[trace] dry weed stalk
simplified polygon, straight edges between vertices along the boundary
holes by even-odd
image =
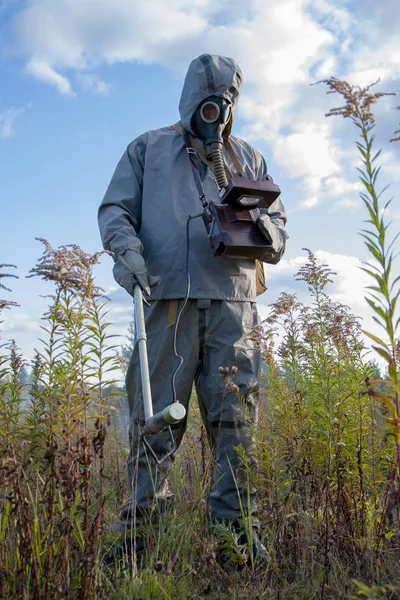
[[[43,352],[35,354],[31,377],[32,383],[27,389],[17,381],[23,365],[15,361],[16,349],[11,353],[11,371],[2,395],[0,427],[7,429],[8,444],[1,447],[1,457],[9,469],[0,473],[6,490],[0,507],[16,517],[16,530],[6,523],[0,528],[9,535],[6,548],[0,556],[1,562],[8,564],[7,588],[3,578],[4,595],[27,597],[30,584],[35,598],[70,598],[73,589],[79,586],[81,599],[92,599],[97,583],[100,539],[103,523],[105,484],[105,441],[112,408],[105,393],[111,372],[119,367],[114,346],[109,346],[108,324],[104,322],[107,300],[99,287],[95,285],[92,271],[102,253],[86,254],[76,244],[53,249],[45,239],[41,239],[46,251],[29,274],[55,283],[55,292],[42,329],[47,336]],[[29,392],[30,403],[25,408],[21,397]]]

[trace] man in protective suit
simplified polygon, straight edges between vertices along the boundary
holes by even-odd
[[[247,179],[263,181],[267,174],[266,163],[258,151],[245,141],[230,134],[242,82],[241,70],[233,59],[207,54],[192,60],[186,76],[179,105],[180,121],[177,125],[146,132],[130,143],[117,166],[99,210],[99,225],[104,248],[112,253],[115,262],[113,272],[116,280],[132,296],[135,284],[140,285],[148,302],[145,311],[151,387],[155,414],[177,398],[187,409],[194,381],[202,417],[215,460],[212,489],[209,498],[210,520],[229,524],[243,532],[241,504],[252,516],[254,552],[261,558],[264,550],[258,536],[255,490],[249,488],[236,447],[241,446],[251,467],[257,462],[254,435],[259,399],[260,349],[257,333],[258,319],[256,304],[256,262],[251,259],[216,258],[212,251],[205,226],[200,218],[188,221],[188,217],[200,212],[199,194],[183,135],[186,131],[199,159],[201,185],[208,200],[219,201],[219,192],[216,178],[217,160],[214,143],[220,144],[219,159],[227,178],[237,173],[238,165]],[[172,456],[157,466],[140,441],[140,431],[144,418],[138,350],[136,346],[128,368],[126,383],[131,419],[130,435],[131,447],[128,470],[132,493],[121,514],[121,521],[128,530],[134,519],[140,523],[173,501],[167,479],[172,463]],[[283,255],[287,236],[285,229],[286,217],[282,202],[278,197],[268,209],[262,209],[256,223],[268,244],[260,261],[276,264]],[[158,457],[166,454],[170,446],[169,433],[164,431],[147,439]],[[239,388],[228,388],[220,367],[235,371],[234,382]],[[181,442],[185,429],[186,420],[172,428],[176,446]],[[182,367],[171,382],[179,362],[178,355],[183,358]],[[177,331],[176,319],[187,296]]]

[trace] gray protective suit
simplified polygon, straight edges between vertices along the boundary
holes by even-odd
[[[251,466],[255,459],[253,431],[257,418],[260,360],[260,351],[257,335],[258,317],[256,307],[255,263],[251,260],[214,258],[202,219],[196,219],[190,222],[189,272],[191,281],[189,299],[177,331],[177,353],[185,359],[176,379],[177,398],[187,409],[194,381],[203,419],[216,460],[210,505],[212,519],[240,519],[240,495],[245,507],[255,512],[255,490],[250,490],[251,504],[248,508],[247,489],[236,447],[242,445]],[[113,253],[115,262],[114,275],[126,289],[126,265],[122,259],[125,252],[133,250],[143,256],[148,273],[161,277],[161,283],[151,291],[150,304],[145,310],[149,361],[154,414],[173,402],[171,378],[179,362],[173,352],[174,325],[177,312],[187,292],[186,254],[187,250],[186,228],[188,216],[199,212],[201,207],[189,160],[182,136],[171,126],[144,133],[131,143],[118,164],[99,210],[99,225],[104,247]],[[169,458],[158,468],[146,454],[142,444],[138,451],[139,429],[144,418],[137,347],[131,359],[126,380],[131,418],[131,453],[128,470],[132,487],[132,496],[122,512],[122,518],[129,522],[133,509],[140,512],[172,496],[166,478],[172,464]],[[218,56],[203,55],[190,63],[179,105],[181,124],[193,135],[191,119],[200,102],[212,95],[220,96],[231,102],[234,109],[238,99],[242,81],[240,69],[232,59]],[[285,229],[286,216],[281,200],[277,199],[269,209],[263,209],[258,225],[271,245],[261,260],[276,264],[284,252],[287,235]],[[251,179],[262,180],[267,173],[266,163],[257,150],[240,138],[230,136],[230,141],[246,176]],[[201,178],[208,199],[218,202],[218,190],[210,164],[204,160]],[[221,366],[239,368],[233,380],[239,386],[239,395],[227,389],[219,370]],[[167,432],[148,438],[157,454],[164,454],[169,448]],[[178,447],[181,442],[185,427],[185,423],[172,429]],[[236,173],[229,155],[224,149],[224,160],[230,173]]]

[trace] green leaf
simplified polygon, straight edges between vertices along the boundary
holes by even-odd
[[[383,260],[382,259],[382,255],[379,249],[373,244],[369,242],[366,242],[365,244],[372,255],[379,261]]]
[[[379,167],[375,169],[373,174],[372,181],[372,182],[375,187],[377,179],[379,174],[381,170],[381,166],[379,166]]]
[[[373,205],[371,205],[371,200],[364,193],[360,193],[360,197],[364,202],[367,209],[369,213],[371,220],[370,222],[378,229],[379,229],[379,217],[376,213],[374,209]]]
[[[372,346],[373,349],[383,358],[384,358],[389,364],[392,359],[390,353],[376,346]]]
[[[374,240],[371,239],[374,238],[378,241],[378,237],[376,233],[372,231],[370,231],[366,229],[362,229],[360,230],[359,231],[361,236],[369,240],[370,241],[375,243]],[[370,236],[372,237],[367,237]]]
[[[359,233],[362,238],[364,238],[365,242],[363,243],[367,244],[367,242],[372,245],[372,246],[378,250],[378,252],[382,253],[381,246],[380,248],[378,236],[375,236],[375,237],[377,241],[374,240],[371,235],[367,235],[367,233],[363,233],[362,231]],[[381,262],[381,259],[379,259],[379,262]]]
[[[379,276],[381,276],[382,268],[381,266],[363,261],[362,264],[369,268],[370,269],[374,270]],[[359,267],[362,268],[364,267]]]
[[[385,311],[387,306],[387,301],[383,298],[381,293],[380,288],[379,288],[375,286],[366,286],[366,289],[371,290],[375,292],[377,292],[377,294],[371,293],[373,292],[368,291],[368,296],[366,296],[365,299],[368,297],[369,298],[375,300]]]
[[[391,311],[393,316],[396,311],[396,308],[398,300],[400,296],[400,290],[392,297],[391,302]]]
[[[383,225],[383,223],[381,220],[379,227],[380,227],[379,236],[379,241],[382,247],[386,246],[385,245],[385,229]]]
[[[381,279],[381,276],[378,274],[373,272],[365,267],[358,267],[365,272],[377,281],[379,286],[379,284]]]
[[[371,300],[367,297],[365,297],[366,302],[367,302],[372,309],[383,318],[387,317],[386,316],[386,313],[384,309],[378,306]]]
[[[389,207],[393,200],[393,197],[389,199],[386,203],[383,208],[384,211]]]
[[[390,186],[390,184],[389,184],[385,186],[384,187],[380,192],[379,191],[378,198],[379,198],[385,193]]]
[[[379,244],[379,239],[377,235],[372,235],[370,231],[369,233],[368,230],[363,230],[366,232],[360,232],[361,237],[362,237],[373,246],[381,252],[381,248]]]
[[[392,359],[389,365],[388,370],[389,376],[393,383],[396,391],[398,391],[398,375],[395,361]]]
[[[396,408],[394,403],[390,396],[386,394],[379,392],[369,390],[369,395],[373,397],[378,399],[386,408],[393,419],[396,419],[397,415],[396,414]]]
[[[363,157],[365,160],[367,157],[367,151],[362,143],[358,142],[356,142],[357,147],[360,153]]]
[[[399,234],[398,232],[390,243],[386,251],[387,255],[388,254],[391,252],[392,248],[398,239],[400,235],[400,231]]]
[[[382,340],[375,335],[368,332],[364,330],[362,330],[363,334],[370,338],[370,339],[374,341],[383,347],[383,348],[388,349],[387,344]]]
[[[379,149],[376,153],[371,160],[371,163],[375,162],[376,160],[380,155],[382,151],[382,149]]]
[[[375,322],[387,332],[387,330],[386,319],[384,323],[383,323],[375,316],[372,317],[372,318],[374,322]]]
[[[387,283],[384,279],[381,279],[380,283],[379,281],[379,286],[382,292],[382,293],[385,297],[385,298],[389,299],[390,297],[389,291]]]

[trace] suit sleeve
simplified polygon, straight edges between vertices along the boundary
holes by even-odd
[[[144,164],[144,140],[139,138],[131,143],[119,161],[98,211],[98,221],[103,247],[112,253],[115,261],[118,254],[122,254],[128,250],[133,250],[142,254],[143,250],[142,244],[138,237],[141,225],[143,176]]]
[[[265,263],[276,264],[280,261],[285,251],[288,234],[285,227],[287,221],[285,208],[279,196],[271,205],[268,209],[261,209],[261,213],[257,223],[261,231],[269,242],[273,243],[266,225],[268,220],[272,223],[281,241],[281,248],[276,252],[273,247],[268,248],[260,260]],[[266,161],[257,151],[256,158],[258,165],[258,170],[257,179],[262,181],[268,175]]]

